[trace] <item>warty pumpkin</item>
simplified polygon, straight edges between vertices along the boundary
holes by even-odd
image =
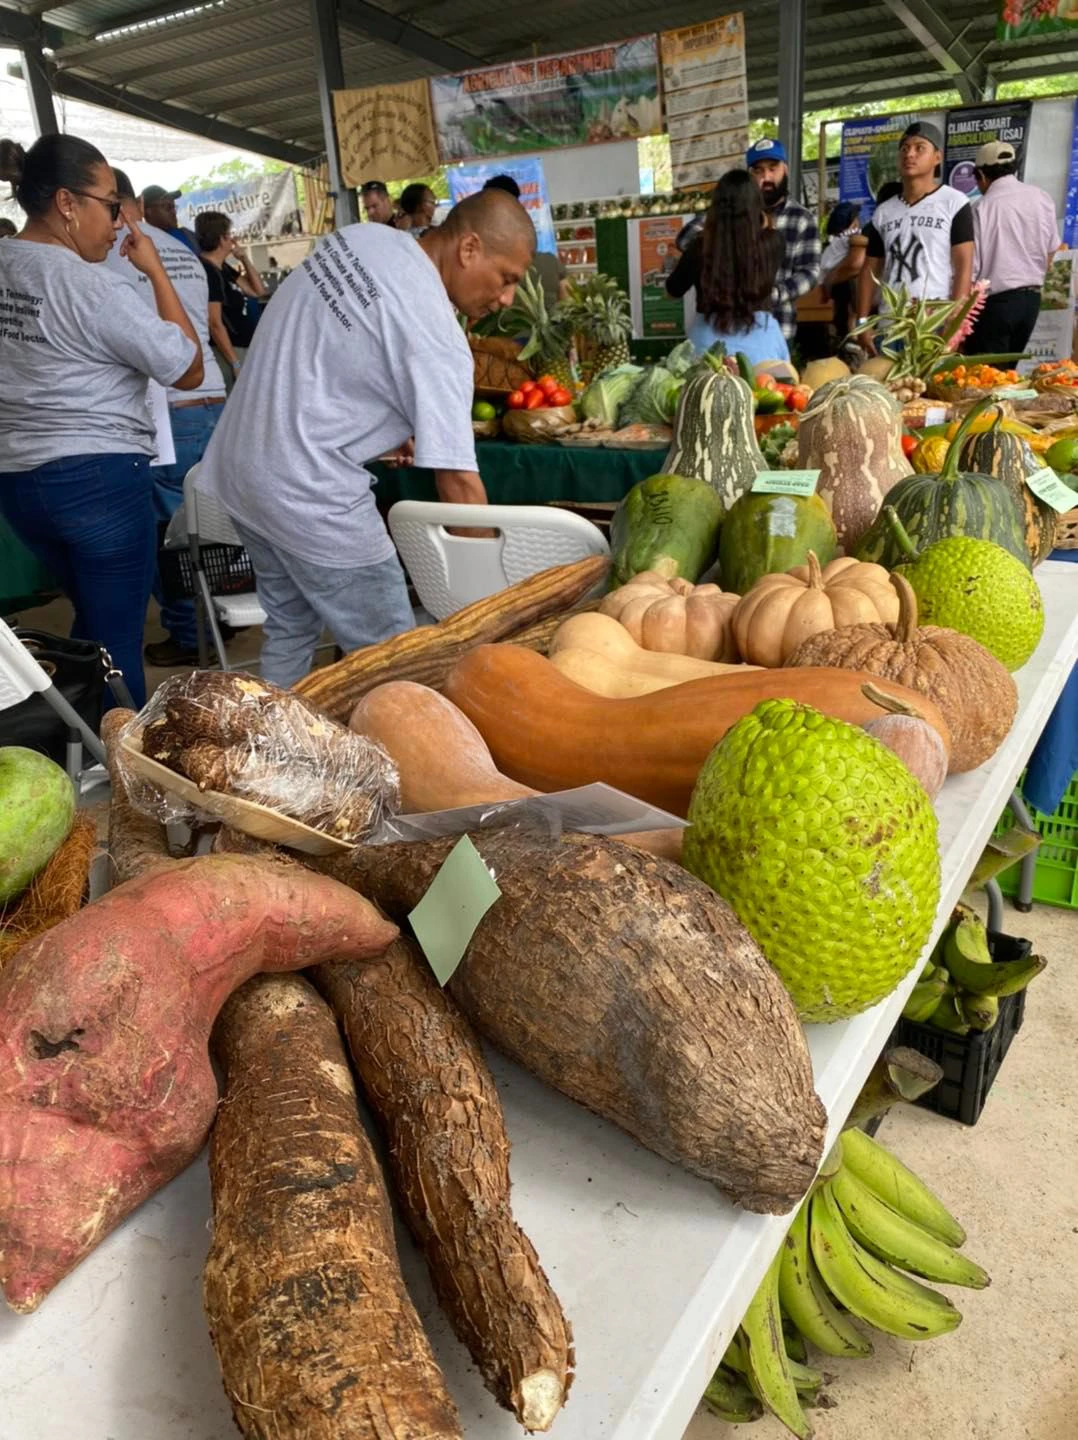
[[[855,624],[896,621],[899,610],[898,597],[889,582],[889,575],[882,567],[841,556],[821,569],[817,556],[810,550],[807,563],[784,573],[763,575],[741,600],[734,612],[732,624],[734,641],[741,657],[750,664],[771,667],[781,666],[808,637]]]
[[[756,439],[752,390],[743,379],[730,373],[721,359],[708,355],[703,366],[688,379],[680,393],[673,428],[673,442],[663,464],[662,473],[694,478],[712,486],[727,511],[741,494],[748,493],[758,473],[768,468]]]
[[[997,418],[997,424],[986,431],[974,427],[960,443],[958,462],[960,470],[991,476],[1003,483],[1015,498],[1022,523],[1023,537],[1030,561],[1034,567],[1048,557],[1053,548],[1057,515],[1056,511],[1032,492],[1025,480],[1044,467],[1044,458],[1036,454],[1022,435],[1008,431]]]
[[[911,466],[901,447],[902,411],[886,386],[861,374],[828,382],[814,394],[802,416],[798,432],[799,463],[802,467],[820,470],[817,493],[830,508],[840,544],[849,552],[873,522],[892,486],[911,473]]]
[[[652,572],[644,572],[633,581],[608,595],[600,606],[600,614],[616,619],[641,649],[690,656],[696,659],[732,663],[739,659],[732,636],[731,619],[740,597],[723,591],[715,584],[692,585],[680,579],[666,581]]]
[[[900,604],[899,615],[895,624],[865,624],[814,636],[801,645],[786,663],[793,667],[826,666],[865,671],[897,683],[930,699],[945,717],[951,734],[950,773],[966,772],[982,764],[995,752],[1013,725],[1018,701],[1016,686],[1009,672],[987,649],[970,637],[942,627],[917,625],[917,599],[908,581],[900,574],[891,577]]]

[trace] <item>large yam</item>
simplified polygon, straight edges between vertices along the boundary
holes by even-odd
[[[226,1004],[213,1031],[213,1051],[224,1072],[225,1088],[209,1148],[215,1231],[204,1273],[203,1294],[210,1329],[238,1430],[256,1440],[462,1440],[456,1411],[400,1274],[389,1204],[377,1159],[358,1119],[356,1095],[333,1015],[312,988],[298,976],[260,976],[246,983]]]
[[[531,1243],[515,1221],[510,1207],[509,1144],[497,1090],[474,1032],[453,1001],[439,986],[414,944],[401,937],[376,961],[319,965],[311,976],[341,1018],[366,1099],[386,1137],[391,1168],[405,1219],[426,1258],[438,1296],[458,1336],[468,1346],[488,1387],[529,1431],[547,1431],[563,1404],[572,1376],[573,1354],[570,1329]]]
[[[211,1026],[227,996],[258,971],[296,970],[332,957],[359,959],[380,953],[399,932],[351,890],[288,862],[225,855],[176,862],[128,882],[17,951],[0,974],[0,1285],[13,1310],[28,1312],[127,1215],[193,1160],[205,1141],[215,1113],[217,1089],[207,1049]]]
[[[821,1156],[826,1116],[815,1091],[805,1038],[789,995],[731,909],[711,889],[674,864],[612,841],[570,835],[555,843],[504,832],[480,832],[472,838],[503,892],[477,929],[449,989],[477,1028],[507,1055],[568,1096],[617,1124],[651,1150],[715,1182],[733,1200],[751,1210],[784,1214],[804,1195]],[[402,917],[418,902],[456,841],[361,847],[324,867]]]

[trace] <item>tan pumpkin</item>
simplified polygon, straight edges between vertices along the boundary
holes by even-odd
[[[916,597],[906,578],[897,574],[890,577],[900,605],[895,623],[860,625],[807,639],[786,662],[792,666],[824,666],[870,672],[930,698],[944,715],[951,732],[950,773],[959,773],[978,767],[993,755],[1013,725],[1019,699],[1013,677],[989,651],[969,636],[938,626],[918,626]]]
[[[815,552],[809,552],[808,563],[783,573],[763,575],[739,602],[733,614],[732,629],[737,651],[748,663],[768,667],[779,667],[810,637],[849,626],[898,621],[899,599],[889,582],[889,574],[883,567],[847,557],[838,558],[821,569]]]
[[[600,607],[600,613],[616,619],[643,650],[683,655],[703,660],[733,663],[739,659],[732,637],[730,619],[741,597],[726,593],[714,584],[693,585],[681,579],[667,581],[651,572],[645,572],[605,598]]]

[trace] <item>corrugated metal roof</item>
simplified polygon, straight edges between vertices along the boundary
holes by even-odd
[[[52,47],[58,87],[84,91],[91,83],[104,104],[109,100],[205,135],[221,123],[256,132],[245,142],[256,150],[269,139],[316,154],[323,145],[316,92],[310,14],[306,0],[185,0],[75,0],[47,9],[47,0],[0,0],[0,12],[14,8],[69,33]],[[982,76],[986,65],[999,78],[1078,70],[1078,42],[1054,37],[1004,45],[995,41],[995,7],[978,0],[953,0],[932,12],[953,62],[929,54],[902,23],[889,0],[810,0],[806,57],[806,105],[813,108],[953,86],[956,65]],[[477,63],[582,47],[714,17],[715,0],[588,0],[547,0],[543,5],[491,7],[490,0],[382,0],[377,10],[475,57]],[[353,4],[343,0],[341,30],[346,83],[357,88],[436,73],[430,60],[364,33]],[[754,114],[774,114],[777,103],[778,0],[755,0],[742,6],[746,17],[750,106]]]

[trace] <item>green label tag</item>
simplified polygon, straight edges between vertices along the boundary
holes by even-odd
[[[1059,513],[1064,513],[1078,506],[1078,493],[1065,484],[1051,468],[1045,467],[1026,477],[1025,483],[1034,495]]]
[[[991,392],[993,398],[1016,400],[1032,400],[1038,398],[1038,392],[1034,389],[1018,387],[1000,387]]]
[[[752,486],[752,493],[786,494],[808,497],[815,493],[820,473],[818,469],[810,470],[788,470],[759,472]]]
[[[460,962],[476,929],[488,910],[500,896],[501,892],[469,837],[465,835],[455,845],[425,894],[408,917],[416,937],[440,985],[447,984]]]

